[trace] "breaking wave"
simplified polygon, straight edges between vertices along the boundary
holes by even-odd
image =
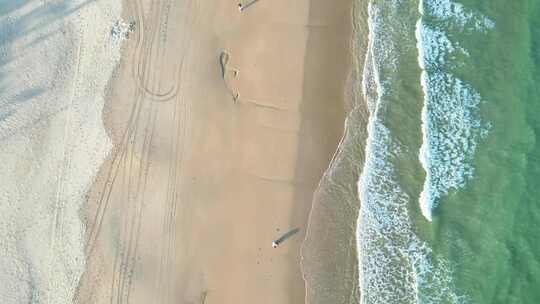
[[[358,220],[357,233],[361,303],[402,303],[465,303],[467,298],[456,293],[452,280],[450,266],[447,261],[436,257],[430,247],[417,236],[412,225],[408,207],[412,201],[399,184],[393,161],[400,157],[402,149],[397,141],[393,139],[393,133],[384,123],[385,108],[391,107],[392,88],[395,83],[391,73],[381,72],[395,70],[398,65],[394,42],[387,35],[397,28],[388,21],[399,16],[398,1],[381,4],[369,4],[368,12],[369,38],[363,77],[363,92],[367,102],[370,115],[368,125],[368,136],[365,149],[366,157],[363,170],[358,183],[361,206]]]
[[[478,113],[478,106],[481,100],[480,94],[470,85],[452,74],[451,69],[460,64],[459,58],[470,56],[468,52],[448,36],[446,29],[450,27],[457,27],[461,30],[479,31],[483,32],[495,25],[491,20],[469,11],[460,4],[445,0],[420,1],[418,9],[421,15],[416,25],[416,35],[419,65],[422,71],[420,80],[424,95],[424,104],[422,112],[422,123],[423,141],[419,155],[420,161],[426,173],[423,189],[420,196],[420,208],[425,218],[431,221],[433,209],[436,208],[441,198],[452,190],[462,188],[473,175],[474,169],[472,163],[479,139],[487,133],[488,125],[482,122]],[[435,24],[430,24],[423,19],[428,15]]]

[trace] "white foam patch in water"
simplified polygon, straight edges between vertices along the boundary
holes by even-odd
[[[460,63],[453,59],[458,52],[468,57],[468,52],[450,39],[441,27],[427,25],[421,16],[416,25],[416,35],[418,54],[418,63],[422,71],[420,80],[424,95],[424,104],[421,116],[422,122],[423,142],[420,149],[419,158],[426,173],[423,189],[420,196],[420,208],[425,218],[431,221],[433,209],[436,208],[441,198],[449,192],[463,187],[468,179],[472,178],[474,170],[472,163],[478,141],[486,132],[486,126],[482,124],[478,112],[478,106],[482,97],[472,87],[453,75],[449,70]],[[480,17],[468,12],[461,5],[442,0],[420,2],[419,11],[422,14],[428,11],[437,18],[456,21],[460,26],[464,26],[473,20],[478,28],[492,27],[494,25],[486,18]]]
[[[495,27],[494,22],[488,18],[479,14],[473,12],[462,5],[462,4],[448,0],[422,0],[419,4],[419,12],[423,15],[430,15],[441,21],[445,21],[451,24],[454,24],[464,29],[468,26],[472,26],[476,30],[483,30]]]
[[[401,188],[397,180],[392,160],[400,156],[400,147],[392,138],[392,132],[382,122],[385,108],[389,106],[388,101],[391,94],[389,89],[392,85],[392,77],[386,74],[383,79],[380,72],[384,67],[397,65],[394,46],[391,38],[386,35],[394,29],[383,18],[393,18],[387,11],[383,12],[387,7],[369,4],[369,39],[363,78],[363,91],[369,106],[370,114],[368,125],[368,136],[365,149],[366,157],[363,170],[358,183],[361,206],[359,214],[357,232],[361,304],[394,303],[406,304],[413,303],[466,303],[465,298],[455,293],[449,265],[445,260],[435,258],[430,248],[417,237],[411,224],[408,207],[411,202],[408,196]]]

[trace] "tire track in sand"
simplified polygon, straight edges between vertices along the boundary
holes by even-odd
[[[177,69],[175,69],[173,84],[169,89],[163,92],[153,90],[147,87],[143,77],[140,76],[144,74],[144,67],[142,74],[141,71],[140,57],[144,54],[152,54],[154,42],[160,26],[154,26],[154,31],[150,34],[150,38],[146,37],[146,30],[144,30],[145,25],[144,16],[141,0],[135,0],[134,3],[136,14],[136,22],[141,29],[138,33],[136,48],[133,61],[138,63],[132,66],[133,70],[132,73],[138,88],[154,101],[167,101],[172,99],[178,94],[179,84],[179,76],[182,68],[183,60],[181,60]],[[160,7],[160,12],[156,11],[157,16],[151,19],[152,21],[157,20],[158,23],[162,18],[167,21],[169,17],[170,0],[164,0],[167,2],[165,13],[161,13],[161,4]],[[159,1],[151,0],[152,6],[156,3],[160,3]],[[148,38],[149,42],[145,43]],[[141,50],[145,47],[145,51]]]
[[[134,149],[133,143],[137,137],[142,109],[145,104],[145,97],[149,97],[147,90],[139,90],[135,95],[135,101],[132,107],[126,128],[123,133],[120,147],[114,155],[98,205],[90,231],[89,241],[85,249],[86,254],[91,253],[98,238],[114,186],[119,174],[128,179],[127,184],[123,183],[122,188],[127,190],[126,208],[123,223],[121,242],[127,242],[123,249],[119,250],[114,263],[110,303],[129,303],[132,273],[137,254],[142,218],[142,211],[149,167],[149,150],[153,137],[157,115],[157,110],[152,102],[149,118],[144,129],[145,135],[142,149],[143,153],[138,168],[136,199],[132,199],[131,192],[133,157],[133,150],[128,156],[129,151]],[[141,56],[140,50],[144,44],[144,33],[149,29],[145,29],[140,2],[138,1],[137,11],[141,21],[139,31],[137,51],[134,58],[137,67],[136,82],[144,84],[145,89],[149,83],[153,91],[157,80],[158,86],[156,90],[160,91],[160,80],[155,70],[149,75],[148,71],[151,67],[154,57],[159,55],[159,47],[162,43],[158,43],[158,51],[154,51],[153,43],[158,33],[157,26],[150,33],[150,43],[145,46],[145,56]],[[178,159],[178,148],[175,147],[174,170],[170,170],[168,181],[167,218],[163,224],[168,227],[169,235],[166,252],[160,263],[166,271],[170,271],[170,259],[171,251],[174,253],[176,200],[177,169]],[[182,148],[186,130],[185,125],[186,118],[189,114],[184,101],[177,98],[175,105],[175,114],[177,103],[181,102],[184,106],[181,112],[185,117],[178,124],[173,132],[174,146],[178,146],[178,141],[182,141]],[[157,1],[153,1],[151,10],[154,15],[154,20],[159,20],[162,14],[161,7],[156,8]],[[180,86],[180,73],[183,66],[183,57],[175,80],[176,92]],[[150,94],[153,101],[164,101],[176,97],[177,92],[166,99]],[[182,136],[178,140],[178,128],[182,128],[183,132]],[[169,293],[169,287],[166,282],[166,300]],[[133,200],[135,209],[129,210]],[[168,272],[165,277],[170,278]],[[165,38],[163,44],[167,43]]]

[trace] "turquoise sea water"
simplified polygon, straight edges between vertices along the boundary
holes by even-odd
[[[538,86],[540,74],[540,0],[472,0],[374,1],[368,3],[369,40],[363,73],[362,93],[369,110],[365,156],[358,183],[360,206],[357,234],[359,285],[362,303],[540,303],[540,234],[537,230],[540,223],[540,145],[537,141],[540,124]]]

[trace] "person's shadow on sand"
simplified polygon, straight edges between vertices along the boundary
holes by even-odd
[[[246,9],[250,6],[254,4],[260,0],[253,0],[245,4],[239,3],[238,5],[240,9],[240,11],[242,11]]]
[[[300,229],[299,228],[295,228],[291,230],[284,234],[279,238],[273,241],[274,244],[278,245],[280,244],[292,236],[300,231]]]

